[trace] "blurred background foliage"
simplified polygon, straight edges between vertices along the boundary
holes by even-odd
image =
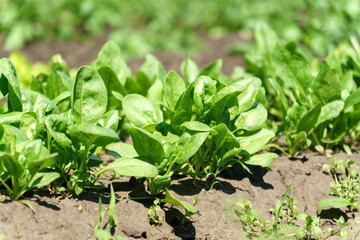
[[[293,40],[307,47],[316,55],[325,55],[339,43],[348,39],[349,34],[359,38],[360,32],[360,0],[318,0],[314,1],[306,0],[216,0],[207,1],[201,0],[180,0],[176,1],[162,0],[101,0],[1,0],[0,5],[0,33],[6,36],[3,48],[10,51],[23,48],[29,41],[62,41],[69,40],[90,41],[92,37],[101,35],[110,32],[109,38],[117,42],[123,51],[125,57],[134,57],[153,51],[163,50],[175,52],[188,53],[200,50],[202,45],[198,36],[220,37],[230,32],[239,33],[243,38],[251,40],[251,31],[258,21],[264,21],[273,28],[281,38],[288,41]]]

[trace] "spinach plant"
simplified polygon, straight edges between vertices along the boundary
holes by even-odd
[[[153,134],[141,128],[135,127],[129,129],[133,141],[133,145],[120,142],[110,144],[105,148],[111,151],[115,156],[120,157],[107,166],[102,168],[96,175],[97,177],[104,172],[111,170],[120,175],[140,177],[145,177],[149,191],[153,198],[158,198],[162,192],[166,192],[165,196],[159,199],[162,202],[167,202],[184,208],[186,212],[185,217],[198,212],[192,205],[177,199],[167,190],[171,185],[171,177],[174,172],[173,168],[176,163],[185,162],[196,153],[201,144],[195,141],[191,142],[196,146],[186,147],[191,145],[180,143],[180,139],[175,135],[169,135],[165,137],[158,133]]]
[[[56,92],[52,92],[53,101],[41,93],[31,90],[20,90],[15,69],[10,60],[1,58],[1,89],[2,95],[7,97],[7,111],[0,116],[0,123],[18,128],[25,133],[26,139],[35,140],[40,138],[50,153],[58,153],[53,169],[62,176],[54,183],[56,190],[66,190],[61,187],[65,184],[68,190],[80,194],[85,186],[89,184],[90,178],[89,167],[99,165],[102,161],[93,155],[97,147],[101,147],[119,139],[116,133],[119,121],[119,110],[108,109],[108,93],[106,84],[115,80],[106,78],[105,82],[99,72],[92,67],[86,66],[80,68],[73,83],[69,76],[58,70],[67,65],[56,57],[51,61],[52,71],[42,86],[43,93],[49,95],[52,88],[62,88],[58,84],[68,89],[55,96]],[[70,108],[60,104],[67,99],[70,104]]]
[[[56,170],[62,173],[62,178],[58,184],[60,187],[62,182],[66,183],[68,188],[78,194],[82,192],[85,186],[89,184],[89,180],[91,176],[88,170],[89,167],[99,165],[102,161],[93,155],[97,147],[102,147],[119,139],[115,131],[118,129],[119,115],[118,110],[108,110],[107,107],[108,94],[106,86],[99,73],[92,67],[85,66],[80,68],[76,76],[71,96],[71,109],[63,114],[56,114],[48,115],[45,120],[46,128],[48,132],[48,145],[51,150],[58,152],[62,156],[57,163]],[[72,172],[69,180],[67,176]]]
[[[254,34],[255,40],[255,49],[245,56],[247,66],[252,74],[262,79],[267,93],[266,97],[267,107],[272,117],[281,122],[277,135],[286,135],[287,154],[292,156],[297,155],[299,151],[310,147],[325,148],[331,148],[342,144],[346,148],[343,138],[352,129],[358,125],[357,115],[353,110],[357,103],[356,84],[350,72],[342,64],[336,63],[337,55],[332,55],[320,64],[316,58],[297,46],[295,42],[284,42],[266,23],[258,23],[255,28]],[[355,50],[346,59],[351,59],[351,66],[355,66],[358,61],[356,41],[352,40]]]
[[[43,146],[41,140],[22,140],[21,137],[26,138],[24,133],[20,130],[12,131],[16,129],[6,125],[0,125],[0,179],[1,185],[5,188],[5,192],[14,200],[18,200],[23,194],[32,189],[48,185],[60,176],[59,173],[55,172],[47,171],[47,169],[55,164],[56,154],[50,154],[48,150]]]
[[[195,156],[183,162],[178,162],[175,170],[190,175],[202,177],[212,175],[216,176],[229,165],[239,162],[248,169],[245,164],[268,167],[277,156],[271,153],[261,154],[255,154],[275,135],[272,131],[265,129],[264,125],[267,118],[267,112],[263,105],[256,101],[263,93],[260,80],[256,78],[246,78],[232,79],[222,78],[218,73],[221,69],[221,62],[217,61],[198,73],[198,78],[188,68],[182,67],[186,72],[187,79],[185,82],[175,71],[170,71],[163,80],[162,99],[154,102],[143,96],[136,94],[127,95],[123,100],[123,108],[126,118],[136,126],[164,136],[171,134],[177,136],[182,145],[189,142],[189,146],[197,147],[201,144]],[[213,79],[208,76],[202,75],[207,73],[222,80]],[[191,65],[190,61],[186,59],[185,65]],[[239,154],[242,158],[236,159]],[[192,80],[189,76],[196,77]],[[191,142],[197,142],[196,146]]]

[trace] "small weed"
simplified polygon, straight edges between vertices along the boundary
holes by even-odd
[[[159,211],[162,211],[160,204],[159,206],[160,200],[158,198],[153,201],[154,205],[151,206],[148,211],[148,215],[150,219],[150,223],[156,225],[161,225],[163,218],[160,216],[158,214]]]
[[[14,228],[16,235],[15,233],[15,238],[20,238],[22,235],[20,231],[22,230],[18,227],[16,227]]]
[[[99,200],[99,215],[97,224],[95,225],[91,219],[90,219],[96,238],[103,240],[122,240],[125,239],[119,236],[112,236],[113,232],[114,234],[115,228],[118,224],[118,220],[116,215],[114,215],[115,205],[115,195],[112,184],[111,186],[110,184],[111,194],[110,201],[108,209],[102,210],[102,202],[100,197]],[[102,222],[105,216],[106,212],[108,212],[108,217],[107,224],[108,228],[109,229],[105,230],[101,228]]]
[[[235,213],[239,218],[243,226],[243,229],[248,239],[299,239],[303,240],[308,239],[313,239],[324,240],[337,235],[340,239],[355,239],[359,236],[360,231],[352,238],[349,237],[347,231],[343,228],[350,227],[348,222],[347,224],[344,218],[334,219],[337,225],[336,229],[328,227],[327,232],[322,231],[320,217],[316,217],[311,215],[302,214],[298,214],[297,211],[298,202],[293,198],[288,197],[290,186],[289,186],[284,195],[282,201],[277,200],[275,207],[270,209],[270,212],[272,216],[272,222],[259,219],[259,215],[258,211],[252,208],[252,203],[249,201],[245,203],[237,202],[236,205],[240,207],[241,211],[235,209]],[[304,225],[298,225],[298,220],[306,222]]]
[[[342,207],[349,206],[353,208],[358,211],[360,210],[358,203],[356,199],[360,194],[360,188],[358,176],[359,174],[359,166],[356,165],[353,160],[347,159],[345,165],[343,160],[337,160],[333,157],[333,166],[326,164],[322,165],[324,170],[329,170],[334,180],[330,183],[330,187],[329,194],[336,197],[334,198],[324,199],[319,202],[318,209],[319,214],[324,206],[329,206],[333,208],[338,208]]]
[[[293,198],[288,199],[288,194],[290,189],[290,185],[286,191],[283,197],[282,201],[277,200],[275,207],[270,209],[270,212],[272,216],[272,222],[265,220],[260,220],[258,211],[252,208],[252,203],[249,201],[244,204],[241,202],[237,202],[236,205],[239,206],[242,211],[235,210],[235,214],[239,217],[241,222],[243,226],[243,230],[248,233],[247,237],[251,239],[261,237],[259,236],[270,238],[277,238],[286,237],[290,231],[295,225],[294,221],[297,216],[297,201]]]

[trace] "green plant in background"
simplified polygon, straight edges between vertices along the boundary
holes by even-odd
[[[333,157],[333,166],[326,164],[322,165],[324,170],[329,170],[334,180],[334,181],[330,183],[330,189],[329,194],[336,197],[321,200],[318,205],[318,213],[320,214],[322,210],[325,206],[329,206],[333,208],[339,208],[347,206],[353,208],[358,211],[360,210],[358,204],[357,197],[360,196],[360,188],[358,176],[359,168],[352,160],[347,159],[345,165],[343,160],[338,160]]]
[[[4,13],[0,18],[1,23],[0,32],[6,35],[4,46],[7,50],[18,49],[33,40],[67,40],[72,39],[89,41],[89,37],[104,34],[104,29],[111,29],[110,38],[116,41],[125,51],[125,56],[134,56],[143,55],[151,51],[161,50],[174,51],[182,53],[186,51],[191,52],[201,48],[196,33],[206,34],[211,36],[218,37],[230,32],[238,32],[253,29],[257,22],[262,21],[266,22],[273,27],[279,36],[287,41],[297,41],[317,54],[324,55],[333,49],[335,45],[347,38],[349,34],[359,36],[360,9],[356,0],[345,0],[338,2],[327,0],[319,2],[309,1],[297,1],[273,0],[269,1],[255,0],[216,0],[207,3],[205,8],[202,1],[198,0],[169,1],[163,0],[149,2],[144,0],[119,1],[113,0],[100,1],[90,0],[80,1],[60,0],[55,2],[49,1],[38,1],[36,5],[30,0],[4,0],[0,7],[0,11]],[[166,40],[161,36],[167,36]]]
[[[18,78],[18,79],[22,80],[18,83],[20,83],[20,88],[29,87],[30,83],[31,82],[34,75],[36,76],[37,75],[48,70],[48,68],[45,64],[37,62],[33,63],[32,63],[27,59],[25,55],[21,54],[22,53],[18,51],[14,51],[9,55],[9,59],[13,62],[14,66],[16,66]]]
[[[295,42],[283,42],[266,23],[259,23],[255,29],[255,49],[245,56],[246,63],[251,73],[263,79],[267,94],[266,101],[271,117],[281,121],[277,135],[285,135],[289,155],[293,156],[298,154],[303,149],[313,147],[327,149],[343,145],[344,149],[349,149],[348,144],[343,141],[344,136],[354,130],[359,122],[357,111],[358,95],[356,82],[351,73],[353,64],[348,67],[336,63],[336,55],[328,57],[330,65],[324,60],[320,65],[317,59],[307,52],[297,46]],[[359,45],[352,38],[353,49],[347,47],[346,51],[351,57],[342,57],[358,62],[357,50]]]

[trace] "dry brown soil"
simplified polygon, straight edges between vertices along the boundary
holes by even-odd
[[[147,211],[152,202],[148,200],[130,200],[131,197],[146,196],[144,184],[133,178],[123,177],[109,181],[110,174],[102,179],[106,186],[111,182],[117,195],[116,214],[119,219],[119,224],[116,228],[115,234],[131,239],[245,239],[241,229],[241,225],[234,214],[234,203],[239,200],[246,201],[251,200],[254,208],[259,210],[262,218],[270,220],[269,208],[274,207],[276,200],[281,198],[287,187],[291,185],[289,196],[294,197],[299,203],[299,213],[304,213],[316,215],[317,204],[321,199],[329,197],[328,193],[331,176],[322,170],[322,164],[331,163],[331,159],[315,153],[308,153],[292,159],[281,155],[273,164],[269,172],[262,168],[253,168],[253,175],[248,174],[238,166],[233,167],[219,177],[219,181],[212,190],[206,190],[210,182],[200,181],[196,183],[203,188],[194,187],[192,178],[180,178],[176,180],[171,188],[171,192],[180,199],[192,203],[195,197],[200,197],[200,202],[196,205],[198,212],[187,223],[180,224],[184,213],[182,209],[165,205],[163,211],[158,214],[164,218],[162,225],[158,226],[152,226],[147,215]],[[98,201],[101,195],[104,208],[108,205],[109,199],[104,192],[92,193],[85,193],[77,198],[68,198],[60,196],[55,196],[42,192],[37,192],[24,198],[35,208],[35,213],[24,204],[10,201],[7,196],[2,196],[0,203],[1,208],[0,223],[0,233],[4,233],[7,239],[14,239],[18,236],[22,239],[94,239],[91,221],[96,222],[98,217]],[[338,210],[324,210],[322,215],[323,228],[331,226],[331,219],[343,216],[356,228],[354,221],[354,213],[345,208]],[[352,158],[360,165],[360,154],[348,156],[340,152],[334,156],[339,159]],[[355,229],[348,233],[355,234]],[[359,213],[355,213],[355,217],[359,217]]]
[[[239,200],[246,201],[251,200],[254,208],[259,210],[262,218],[270,219],[269,208],[274,207],[276,200],[281,198],[287,187],[291,184],[291,189],[289,195],[295,197],[299,204],[299,213],[305,213],[315,215],[319,200],[329,197],[328,193],[331,177],[322,170],[323,163],[331,164],[332,159],[315,153],[310,152],[292,159],[281,155],[271,166],[272,171],[267,171],[262,168],[252,168],[253,175],[248,174],[240,166],[235,166],[226,171],[219,177],[219,181],[212,190],[207,190],[210,182],[202,181],[195,182],[200,188],[194,186],[191,178],[177,178],[170,189],[172,194],[185,201],[192,203],[195,197],[199,196],[201,201],[196,205],[198,212],[188,222],[180,224],[184,213],[182,209],[165,205],[159,215],[165,219],[160,226],[151,226],[147,213],[151,200],[133,200],[134,197],[146,196],[144,184],[135,179],[123,177],[111,180],[111,175],[104,176],[102,180],[107,187],[111,181],[117,194],[116,213],[120,224],[116,227],[115,234],[131,239],[246,239],[242,233],[240,223],[234,214],[234,203]],[[77,198],[68,198],[58,195],[52,195],[46,192],[38,192],[27,194],[24,198],[35,208],[35,213],[24,204],[10,201],[8,197],[2,195],[0,201],[0,234],[5,234],[5,239],[95,239],[90,220],[96,222],[98,217],[98,201],[101,196],[104,208],[108,206],[109,198],[105,192],[101,192],[83,193]],[[106,38],[104,37],[96,40],[94,44],[85,46],[74,42],[66,43],[31,43],[22,52],[33,61],[47,61],[54,53],[61,53],[71,67],[78,67],[88,63],[95,58]],[[237,36],[233,35],[222,39],[212,40],[207,39],[208,50],[194,59],[203,67],[218,58],[224,58],[224,73],[230,74],[234,66],[243,64],[243,58],[227,55],[222,48],[241,39]],[[331,219],[343,216],[354,226],[355,230],[349,231],[350,235],[354,234],[357,227],[353,221],[354,217],[359,217],[359,213],[349,212],[346,207],[339,210],[326,210],[321,214],[324,229],[331,225]],[[184,56],[161,52],[155,54],[164,65],[166,70],[173,69],[177,70]],[[351,158],[360,164],[360,154],[355,154],[347,157],[344,153],[339,153],[334,156],[339,159]],[[137,70],[144,58],[132,60],[129,64],[133,70]],[[0,50],[0,57],[7,57],[7,52]]]

